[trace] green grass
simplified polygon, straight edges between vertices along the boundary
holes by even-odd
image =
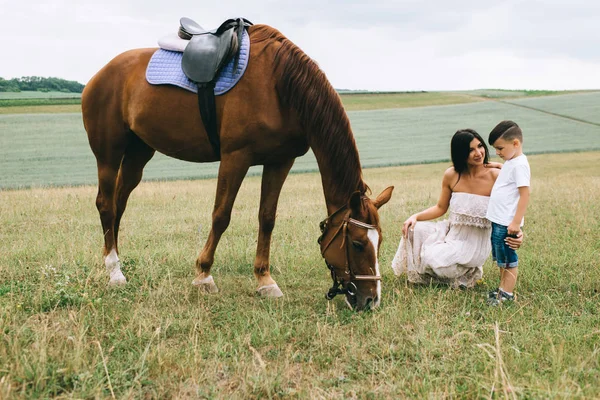
[[[553,114],[588,122],[592,124],[600,125],[600,100],[599,92],[591,92],[587,93],[582,93],[560,96],[519,99],[509,100],[510,103]],[[573,134],[576,135],[575,131]]]
[[[0,92],[0,100],[17,99],[15,100],[32,99],[50,99],[73,98],[80,98],[82,93],[75,93],[55,91],[46,92],[38,91],[22,91],[20,92]]]
[[[341,93],[340,97],[347,111],[369,110],[397,108],[418,107],[426,106],[458,104],[476,102],[482,100],[473,96],[461,93],[445,92],[409,92],[405,93]]]
[[[49,112],[66,112],[65,106],[78,107],[69,112],[80,111],[81,97],[81,93],[53,92],[29,91],[23,91],[21,92],[0,92],[0,114],[18,113],[16,114],[25,113],[24,109],[30,112],[40,113]]]
[[[54,104],[54,103],[47,105],[18,105],[7,107],[0,107],[0,115],[13,114],[55,114],[74,113],[81,112],[81,106],[80,102],[75,104]]]
[[[454,105],[355,111],[348,112],[363,165],[370,168],[383,166],[435,162],[449,159],[449,139],[456,130],[467,127],[475,128],[485,138],[496,123],[504,119],[514,119],[523,128],[525,137],[524,147],[527,154],[600,149],[600,126],[571,119],[580,116],[593,119],[600,103],[600,92],[539,98],[534,100],[544,107],[543,100],[552,101],[552,107],[563,110],[563,117],[505,102],[490,101]],[[0,115],[0,177],[0,189],[52,185],[93,184],[97,181],[95,161],[88,144],[80,113],[65,114],[30,114]],[[183,162],[157,154],[145,169],[144,178],[154,180],[195,179],[215,176],[219,163],[199,164]],[[317,171],[314,155],[310,152],[296,161],[293,172]],[[251,168],[250,174],[260,174],[261,168]]]
[[[535,91],[515,91],[482,89],[484,90],[447,92],[340,92],[340,96],[347,111],[416,107],[439,105],[445,105],[469,103],[481,101],[486,98],[495,99],[509,99],[536,96],[545,96],[579,92]],[[80,110],[75,108],[80,102],[81,93],[49,92],[0,92],[0,114],[15,113],[22,113],[75,112]],[[72,108],[50,108],[57,105],[72,106]],[[40,107],[37,111],[34,107]]]
[[[110,291],[101,258],[102,233],[95,205],[96,187],[37,189],[0,192],[0,398],[110,398],[150,398],[505,398],[507,388],[518,398],[596,398],[600,388],[600,267],[600,152],[529,156],[532,170],[532,197],[526,220],[516,304],[498,309],[485,306],[486,291],[497,285],[497,273],[488,262],[484,268],[485,282],[471,291],[456,291],[441,287],[412,287],[404,277],[395,277],[389,267],[399,240],[401,222],[412,213],[436,202],[445,163],[365,170],[365,180],[377,194],[390,184],[397,186],[391,201],[380,210],[384,239],[380,254],[383,277],[383,305],[374,312],[357,314],[347,310],[340,298],[328,303],[323,297],[331,282],[316,243],[319,221],[326,215],[319,174],[291,175],[283,188],[272,247],[272,271],[286,297],[277,301],[256,298],[252,269],[256,240],[260,180],[253,176],[244,182],[234,208],[231,224],[218,247],[213,274],[221,290],[217,295],[201,295],[191,287],[194,261],[207,236],[216,184],[215,180],[188,182],[145,182],[133,193],[123,221],[120,242],[127,287]]]
[[[481,89],[477,90],[454,92],[477,97],[493,99],[505,99],[537,97],[542,97],[559,95],[583,93],[594,91],[563,91],[541,90],[514,90],[492,89]]]
[[[37,98],[15,99],[0,99],[0,108],[8,108],[13,107],[17,108],[24,107],[47,106],[64,105],[80,105],[82,100],[78,97],[74,98]]]
[[[467,127],[474,128],[485,137],[498,121],[509,118],[518,122],[525,132],[525,150],[526,154],[600,149],[600,127],[506,103],[488,101],[468,104],[349,112],[350,118],[363,165],[370,168],[383,166],[434,162],[449,159],[449,139],[456,130]],[[97,181],[95,160],[89,147],[80,114],[42,114],[0,115],[0,171],[0,188],[11,188],[54,185],[93,184]],[[144,171],[145,178],[155,180],[194,179],[216,176],[218,163],[197,164],[180,161],[157,154]],[[297,172],[316,171],[317,167],[313,154],[311,152],[297,160],[292,171]],[[594,104],[600,104],[600,92],[593,95],[582,95],[586,102],[577,111],[584,114],[588,108],[593,111]],[[251,168],[251,174],[260,174],[261,168]],[[568,105],[577,100],[568,96]]]

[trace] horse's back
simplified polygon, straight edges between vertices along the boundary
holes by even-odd
[[[211,146],[199,112],[197,96],[192,92],[170,85],[150,85],[146,79],[146,68],[156,48],[145,48],[131,50],[118,55],[102,68],[89,82],[82,95],[82,107],[84,123],[89,136],[107,135],[106,130],[125,129],[132,132],[152,148],[171,157],[194,162],[209,162],[218,160]],[[269,46],[269,39],[253,43],[249,63],[244,74],[237,84],[224,95],[216,96],[216,108],[222,157],[226,153],[243,149],[252,153],[252,164],[259,164],[287,159],[304,154],[309,149],[306,140],[297,124],[289,119],[290,114],[281,110],[273,68],[275,47]]]

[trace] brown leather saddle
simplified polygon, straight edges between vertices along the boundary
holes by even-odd
[[[217,130],[214,91],[215,84],[219,70],[235,55],[234,71],[237,67],[239,55],[239,49],[242,39],[243,31],[253,24],[245,18],[229,19],[223,22],[218,28],[208,31],[203,28],[190,18],[184,17],[180,19],[179,37],[189,41],[183,53],[182,64],[182,69],[186,76],[198,86],[198,98],[200,113],[212,147],[219,160],[220,158],[220,142]]]

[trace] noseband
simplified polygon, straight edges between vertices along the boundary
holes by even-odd
[[[325,261],[327,267],[330,271],[333,282],[332,286],[326,294],[326,299],[331,300],[338,294],[347,294],[351,296],[355,296],[357,288],[354,281],[377,281],[381,280],[381,276],[376,274],[372,275],[359,275],[355,274],[349,262],[349,251],[348,244],[349,240],[348,225],[352,225],[364,229],[377,229],[377,225],[372,225],[350,218],[350,211],[347,211],[335,233],[324,245],[322,243],[329,228],[332,226],[331,219],[336,215],[348,207],[344,205],[318,224],[322,233],[317,242],[321,245],[321,253]],[[342,242],[341,247],[344,247],[346,257],[345,262],[344,275],[349,277],[348,282],[345,288],[343,287],[344,279],[339,279],[335,271],[335,267],[328,262],[325,258],[325,253],[331,244],[340,233],[342,233]]]

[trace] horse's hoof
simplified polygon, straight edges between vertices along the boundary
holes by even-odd
[[[283,296],[283,294],[276,283],[271,284],[262,286],[257,289],[257,292],[261,297],[278,298]]]
[[[119,268],[118,270],[113,270],[110,274],[110,279],[108,285],[112,287],[120,286],[124,285],[128,282],[122,272],[121,272]]]
[[[212,276],[208,276],[207,278],[199,279],[201,278],[196,278],[193,280],[192,285],[196,286],[199,290],[204,292],[207,293],[216,293],[218,292],[218,288],[214,282],[214,280]]]

